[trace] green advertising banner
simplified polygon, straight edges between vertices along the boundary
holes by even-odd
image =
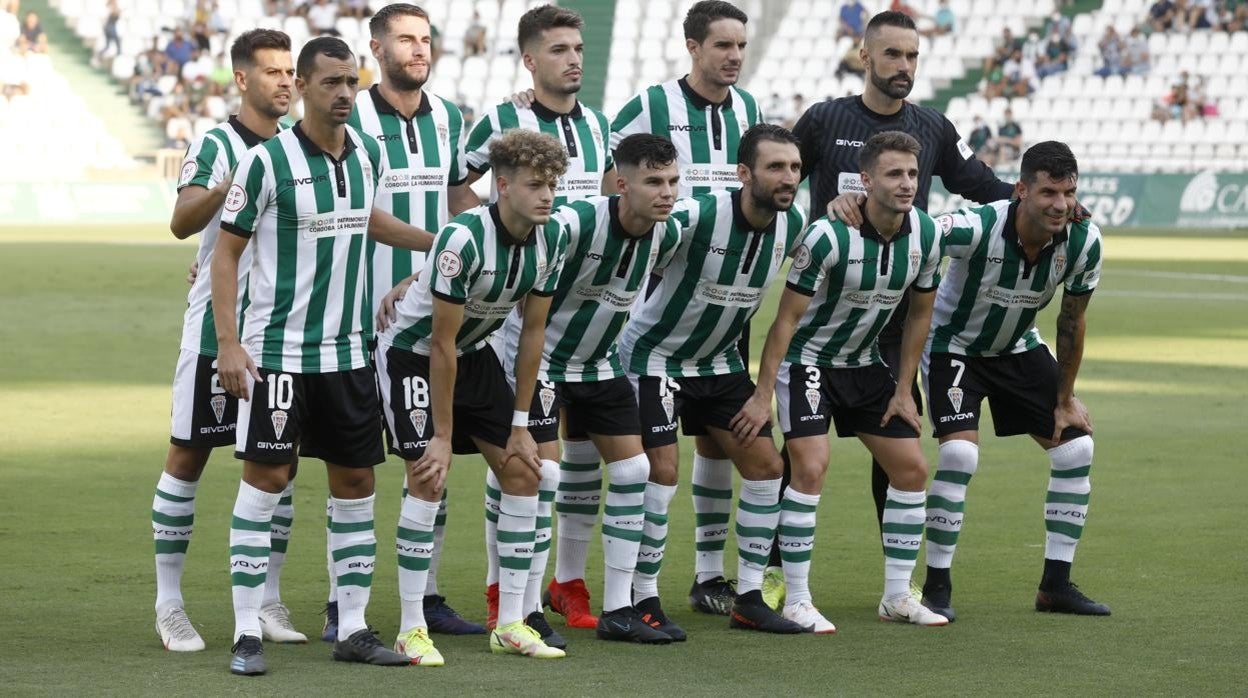
[[[1192,174],[1082,173],[1078,185],[1078,198],[1102,227],[1248,228],[1248,172],[1224,173],[1206,171]],[[961,196],[949,194],[938,178],[934,178],[929,198],[929,213],[936,214],[954,210],[968,204]],[[1017,172],[999,174],[1004,181],[1017,180]]]

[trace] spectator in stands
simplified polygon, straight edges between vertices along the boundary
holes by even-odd
[[[1171,30],[1179,32],[1188,32],[1191,28],[1191,16],[1190,12],[1191,8],[1188,0],[1174,0],[1174,12],[1173,19],[1171,23]]]
[[[1214,0],[1189,0],[1188,21],[1188,26],[1193,29],[1208,29],[1216,27],[1218,23],[1218,10]]]
[[[991,168],[994,164],[995,154],[995,147],[991,129],[980,116],[976,115],[973,120],[974,125],[967,137],[967,144],[978,158]]]
[[[853,75],[862,78],[865,74],[865,65],[862,59],[858,44],[850,44],[845,53],[842,57],[835,72],[836,77],[841,78],[847,75]]]
[[[315,4],[306,7],[306,16],[309,32],[312,36],[323,35],[339,36],[336,26],[339,8],[338,3],[327,0],[315,0]]]
[[[935,26],[933,33],[937,35],[951,34],[955,32],[956,28],[956,17],[949,5],[948,0],[940,0],[937,11],[934,16]]]
[[[487,31],[485,27],[481,22],[479,14],[474,11],[472,21],[465,31],[463,39],[463,56],[468,57],[485,54],[486,50]]]
[[[1158,0],[1152,4],[1149,10],[1149,22],[1151,27],[1154,32],[1164,32],[1168,31],[1172,28],[1176,12],[1176,8],[1175,3],[1170,0]]]
[[[46,54],[48,49],[47,38],[42,27],[38,14],[32,11],[27,13],[17,41],[18,50],[23,53],[35,53]]]
[[[195,45],[186,38],[181,28],[174,29],[173,37],[168,43],[165,48],[164,54],[176,67],[172,70],[166,70],[167,73],[177,73],[185,63],[192,59],[195,49]]]
[[[892,0],[892,1],[888,10],[902,13],[914,19],[921,18],[922,14],[912,6],[901,0]]]
[[[116,51],[115,55],[119,54],[121,50],[119,34],[117,28],[121,13],[118,4],[115,0],[109,0],[107,7],[107,13],[103,27],[103,32],[104,44],[95,54],[96,59],[102,59],[111,45]]]
[[[1052,24],[1043,46],[1042,57],[1036,61],[1036,71],[1041,79],[1067,70],[1070,57],[1072,53],[1071,47],[1059,24]]]
[[[1148,42],[1139,26],[1133,28],[1129,36],[1124,43],[1123,62],[1124,74],[1147,75],[1150,68],[1150,56]]]
[[[1225,24],[1224,29],[1229,32],[1244,31],[1248,26],[1248,0],[1227,0],[1226,4],[1230,19]]]
[[[1043,54],[1044,45],[1036,31],[1031,31],[1028,35],[1022,46],[1022,52],[1024,57],[1029,58],[1034,62],[1040,60]]]
[[[229,32],[230,26],[230,22],[224,15],[221,10],[218,2],[213,2],[211,11],[207,21],[208,27],[214,32],[221,34],[225,34]]]
[[[998,129],[996,138],[998,162],[1008,163],[1013,162],[1020,157],[1022,150],[1022,129],[1019,123],[1014,120],[1012,110],[1008,108],[1003,113],[1003,121]]]
[[[1098,43],[1102,64],[1101,68],[1095,71],[1095,74],[1101,77],[1107,77],[1111,75],[1120,75],[1126,72],[1123,67],[1123,57],[1124,47],[1122,41],[1113,25],[1107,25],[1102,37]]]
[[[436,66],[443,53],[443,46],[441,38],[441,33],[436,25],[430,24],[431,44],[431,52],[430,56],[431,66]]]
[[[861,41],[866,23],[869,17],[866,7],[858,0],[852,0],[843,4],[840,9],[839,16],[837,38],[848,36],[857,41]]]
[[[192,59],[183,65],[180,72],[181,79],[186,82],[192,82],[201,76],[206,80],[213,70],[213,62],[208,51],[202,51],[197,49],[192,55]]]
[[[358,70],[360,90],[364,90],[373,85],[375,78],[374,72],[367,64],[367,58],[363,53],[359,57],[359,66]]]
[[[230,61],[223,49],[216,57],[213,63],[213,67],[210,78],[213,83],[222,88],[225,88],[233,84],[233,73]]]
[[[194,43],[199,51],[204,52],[211,52],[211,43],[209,35],[209,30],[205,22],[196,22],[192,25],[191,34]]]
[[[1004,70],[1003,63],[998,62],[994,59],[990,59],[988,67],[985,72],[983,95],[990,99],[1003,96],[1008,86]]]
[[[361,19],[372,15],[372,13],[368,5],[368,0],[346,0],[345,5],[345,14]]]
[[[1021,49],[1015,51],[1003,66],[1006,80],[1006,91],[1009,96],[1025,97],[1033,93],[1038,87],[1038,81],[1039,75],[1035,61],[1024,56]]]

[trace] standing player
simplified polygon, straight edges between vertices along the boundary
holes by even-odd
[[[432,237],[372,207],[378,176],[384,174],[378,147],[347,125],[359,80],[354,56],[342,40],[323,36],[306,43],[298,58],[296,84],[304,100],[305,119],[249,152],[240,160],[235,181],[227,194],[218,237],[212,271],[213,312],[219,347],[219,373],[222,387],[240,399],[236,456],[245,462],[230,531],[230,564],[235,622],[231,672],[248,676],[266,672],[257,614],[270,557],[269,531],[296,452],[326,461],[333,510],[330,524],[339,611],[338,637],[332,654],[336,660],[388,665],[410,664],[409,657],[386,650],[364,622],[375,560],[373,466],[385,458],[375,427],[380,405],[365,343],[371,326],[367,295],[366,236],[399,246],[427,249]],[[236,316],[238,262],[247,246],[253,250],[245,291],[249,303],[241,329]]]
[[[592,198],[568,203],[556,215],[569,232],[567,259],[556,289],[547,325],[540,380],[530,412],[530,426],[545,468],[557,468],[560,413],[563,409],[567,433],[582,443],[588,438],[606,458],[610,478],[602,536],[605,562],[604,612],[596,622],[597,634],[601,639],[662,644],[686,639],[677,626],[651,627],[660,622],[635,610],[631,590],[642,538],[644,495],[650,468],[642,446],[637,397],[620,364],[617,340],[635,300],[641,293],[652,270],[667,267],[678,247],[681,232],[670,215],[678,182],[675,147],[666,138],[639,133],[623,140],[615,150],[618,196]],[[585,493],[580,484],[570,482],[569,493]]]
[[[736,85],[742,70],[746,45],[746,14],[732,4],[718,0],[700,0],[689,9],[683,24],[686,46],[692,62],[687,76],[650,87],[630,100],[612,122],[612,143],[634,133],[650,133],[668,138],[676,145],[681,179],[680,197],[741,187],[736,160],[744,132],[764,120],[756,98]],[[696,572],[689,598],[691,606],[700,612],[727,615],[735,597],[735,589],[724,577],[723,555],[727,537],[733,485],[731,462],[712,438],[697,436],[692,475],[692,497],[695,514]],[[749,331],[743,327],[741,353],[745,358]],[[564,523],[561,516],[560,540],[562,545]],[[583,577],[584,560],[579,565]]]
[[[682,230],[681,248],[655,288],[634,313],[621,338],[621,352],[626,369],[636,382],[642,425],[642,438],[652,469],[645,495],[646,523],[634,587],[635,607],[666,625],[670,624],[659,603],[657,581],[666,542],[667,514],[678,478],[677,416],[687,435],[709,436],[727,454],[743,478],[737,516],[739,594],[730,609],[730,626],[782,633],[802,633],[803,627],[783,618],[763,604],[760,587],[778,519],[781,460],[766,425],[749,447],[735,441],[730,422],[755,390],[738,345],[745,324],[756,311],[785,257],[796,250],[806,217],[793,203],[801,168],[797,139],[785,128],[762,124],[747,130],[741,141],[737,169],[744,188],[710,193],[682,200],[673,214]]]
[[[454,103],[422,89],[430,76],[431,28],[428,13],[413,4],[398,3],[383,7],[370,19],[370,47],[380,70],[381,82],[358,94],[350,124],[379,144],[386,176],[380,180],[374,205],[401,220],[434,231],[441,230],[449,218],[480,203],[466,184],[467,171],[463,152],[464,120]],[[399,588],[402,611],[401,629],[413,627],[413,605],[424,603],[423,614],[430,631],[452,634],[485,634],[485,627],[462,619],[438,592],[437,573],[445,531],[446,505],[445,498],[439,508],[426,588],[412,588],[410,571],[400,567]],[[423,266],[425,254],[369,241],[367,249],[372,278],[370,293],[372,311],[376,313],[387,293]],[[332,626],[337,614],[331,571],[330,602],[327,606],[325,640],[333,641]],[[400,531],[406,526],[401,514]]]
[[[452,453],[482,453],[501,486],[496,539],[499,556],[500,601],[497,622],[490,639],[491,651],[543,658],[563,658],[563,650],[549,646],[526,621],[524,602],[535,544],[541,465],[528,425],[547,315],[568,241],[560,223],[549,220],[557,180],[567,167],[567,157],[554,137],[515,129],[490,144],[490,159],[499,196],[497,202],[462,213],[438,234],[434,250],[413,290],[398,304],[396,322],[379,335],[378,373],[392,449],[408,463],[409,493],[404,502],[404,520],[411,528],[400,528],[400,566],[413,572],[418,589],[428,565],[434,522]],[[517,360],[517,389],[514,394],[488,338],[522,299],[526,302]],[[417,663],[438,665],[444,661],[419,624],[395,642]],[[516,405],[509,419],[506,406]]]
[[[927,466],[919,444],[919,419],[911,388],[930,323],[941,258],[940,240],[932,220],[912,204],[917,186],[919,143],[907,134],[897,131],[876,133],[860,148],[860,171],[867,196],[861,229],[822,217],[809,229],[796,255],[783,296],[763,350],[756,392],[732,423],[737,435],[747,444],[771,416],[772,399],[778,389],[779,415],[794,473],[781,501],[779,535],[788,594],[783,616],[818,634],[837,631],[812,603],[808,581],[817,510],[829,460],[828,429],[834,421],[838,437],[857,436],[890,475],[882,537],[885,555],[885,589],[877,611],[882,619],[925,625],[946,625],[948,620],[921,605],[910,593],[910,582],[922,537]],[[904,330],[900,380],[894,380],[879,351],[875,339],[909,288],[915,292]]]
[[[278,31],[257,29],[241,34],[230,47],[235,83],[241,96],[240,112],[196,139],[188,150],[179,178],[178,197],[169,227],[180,240],[201,233],[196,263],[201,272],[192,283],[185,314],[180,356],[174,378],[171,443],[152,506],[157,582],[157,629],[165,648],[174,651],[199,651],[205,646],[184,612],[180,583],[193,525],[196,488],[213,448],[233,443],[238,401],[221,389],[217,374],[217,344],[211,304],[211,263],[217,237],[222,206],[232,182],[234,168],[245,151],[279,132],[279,119],[288,113],[294,76],[289,37]],[[263,638],[281,642],[306,642],[306,636],[296,631],[280,598],[279,578],[293,518],[293,482],[283,491],[270,528],[271,561],[259,614]],[[243,263],[237,283],[244,283],[247,263]]]
[[[938,292],[924,370],[931,419],[940,442],[940,455],[928,505],[928,576],[924,586],[924,604],[952,620],[950,567],[964,516],[966,488],[977,467],[980,407],[985,396],[990,404],[997,436],[1028,434],[1047,451],[1051,465],[1045,508],[1046,535],[1044,569],[1034,607],[1039,611],[1109,616],[1109,608],[1088,598],[1069,580],[1070,569],[1085,522],[1091,486],[1089,476],[1093,453],[1092,427],[1088,412],[1073,392],[1084,348],[1086,307],[1099,280],[1101,265],[1101,234],[1092,222],[1068,223],[1079,178],[1076,159],[1066,144],[1046,140],[1024,152],[1015,201],[1004,200],[938,217],[950,265]],[[1064,290],[1057,322],[1056,361],[1042,340],[1034,323],[1037,312],[1048,304],[1060,285]]]
[[[793,130],[802,142],[803,178],[810,177],[812,212],[825,212],[856,229],[863,224],[860,210],[865,200],[859,168],[859,149],[873,134],[891,129],[912,135],[923,146],[918,158],[919,175],[913,206],[926,211],[932,175],[940,176],[947,190],[981,203],[1010,197],[1012,186],[999,180],[990,168],[974,157],[953,126],[938,110],[905,102],[913,86],[919,58],[919,34],[912,19],[902,12],[886,11],[875,15],[868,23],[860,52],[867,74],[862,94],[814,104],[799,120]],[[906,315],[907,302],[905,297],[878,338],[884,363],[895,370],[900,362],[902,320]],[[784,585],[778,546],[773,548],[764,594],[776,609],[784,598]],[[882,524],[889,480],[885,471],[873,459],[872,482],[878,520]]]
[[[564,148],[569,160],[568,171],[559,179],[554,206],[598,195],[613,164],[608,146],[609,131],[606,116],[577,100],[583,73],[583,19],[575,10],[544,4],[525,13],[518,22],[518,39],[524,65],[533,75],[533,102],[526,108],[507,101],[492,108],[474,126],[467,145],[470,185],[489,170],[488,145],[508,130],[518,128],[552,135]],[[563,644],[541,613],[541,580],[545,572],[551,537],[551,503],[560,480],[559,468],[547,468],[542,477],[538,537],[531,573],[538,582],[525,603],[526,610],[548,643]],[[591,508],[595,516],[602,482],[595,452],[590,478],[577,471],[568,478],[584,488],[570,492],[559,490],[560,507]],[[555,585],[553,607],[566,615],[571,626],[595,628],[598,620],[589,612],[588,595],[582,580],[578,588],[571,588],[570,603],[559,604],[565,597]],[[486,509],[487,552],[491,570],[496,568],[497,551],[492,546],[496,524],[498,482],[487,472]],[[594,516],[590,516],[589,529],[564,524],[564,513],[560,514],[560,546],[565,536],[577,539],[582,573]],[[494,625],[498,601],[498,581],[492,572],[487,577],[488,625]],[[504,365],[509,369],[517,351],[513,343],[502,349]],[[507,335],[513,342],[518,335],[520,319],[518,314],[509,321],[515,329]],[[584,499],[569,505],[568,498]]]

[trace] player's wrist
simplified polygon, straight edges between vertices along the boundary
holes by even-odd
[[[511,421],[511,427],[513,431],[520,430],[527,430],[529,423],[529,412],[526,410],[513,410],[513,415]]]

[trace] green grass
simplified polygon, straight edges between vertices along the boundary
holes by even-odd
[[[183,585],[189,613],[209,645],[204,653],[177,656],[161,649],[152,627],[154,586],[149,510],[167,444],[168,402],[192,244],[155,244],[169,236],[161,230],[47,230],[0,232],[0,595],[0,671],[7,694],[97,694],[342,693],[361,684],[380,694],[415,688],[427,696],[505,690],[543,695],[925,694],[937,693],[1224,694],[1241,693],[1246,614],[1239,602],[1248,554],[1242,532],[1245,488],[1243,399],[1248,383],[1248,239],[1109,235],[1105,277],[1090,310],[1088,347],[1079,390],[1092,411],[1098,440],[1092,506],[1074,577],[1090,595],[1113,606],[1109,619],[1037,615],[1030,606],[1041,565],[1046,458],[1029,440],[985,438],[955,570],[959,622],[941,630],[894,626],[874,619],[882,572],[865,452],[854,440],[836,440],[821,513],[812,580],[816,601],[841,630],[837,636],[768,637],[727,630],[725,619],[692,614],[681,604],[693,572],[688,474],[673,504],[671,537],[661,590],[673,615],[691,633],[689,643],[663,648],[605,645],[586,631],[568,631],[570,658],[547,663],[489,655],[484,638],[437,640],[450,665],[443,669],[384,669],[334,664],[325,644],[268,648],[270,676],[252,681],[231,677],[226,669],[232,622],[225,541],[239,468],[229,452],[216,453],[199,488],[196,528]],[[470,458],[457,461],[450,482],[451,515],[440,587],[460,610],[479,620],[484,616],[481,505],[483,463]],[[293,540],[283,578],[285,599],[302,631],[316,632],[324,593],[323,476],[311,461],[299,479]],[[368,618],[389,642],[398,622],[394,555],[380,554]],[[401,471],[394,459],[379,469],[378,548],[387,551],[397,516]],[[600,598],[601,559],[595,542],[589,587]],[[1197,283],[1156,272],[1225,276]],[[753,325],[761,347],[768,308]],[[1166,299],[1175,292],[1209,294],[1199,298]],[[1052,310],[1041,326],[1052,337]]]

